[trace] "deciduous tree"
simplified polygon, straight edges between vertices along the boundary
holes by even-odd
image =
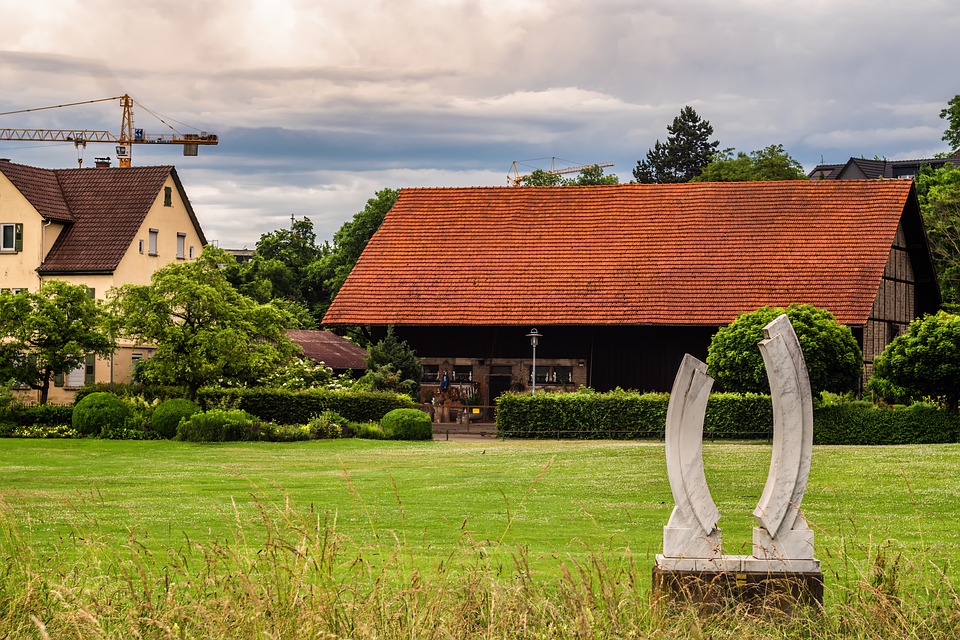
[[[114,303],[122,322],[122,330],[125,336],[157,345],[155,355],[138,366],[137,376],[150,382],[185,386],[189,399],[195,399],[198,388],[212,384],[237,385],[254,384],[270,374],[293,355],[297,348],[286,336],[285,329],[292,323],[287,313],[270,303],[262,304],[238,292],[226,279],[222,267],[233,258],[219,249],[208,245],[196,261],[168,265],[153,274],[150,285],[126,285],[114,292]]]
[[[841,392],[857,389],[863,370],[862,353],[849,327],[839,324],[829,311],[805,304],[792,304],[785,308],[765,307],[741,315],[729,325],[720,329],[712,338],[707,357],[708,371],[727,391],[769,393],[769,384],[761,354],[757,345],[763,338],[763,327],[783,313],[787,314],[798,337],[808,370],[812,393],[816,395],[822,391]]]
[[[941,111],[940,118],[948,121],[948,127],[941,138],[950,144],[952,150],[960,150],[960,93],[949,101],[947,107]]]
[[[106,356],[114,350],[114,343],[109,326],[108,315],[101,301],[93,299],[85,286],[53,280],[44,283],[38,292],[0,293],[0,374],[4,381],[12,379],[40,392],[40,404],[47,403],[50,383],[54,376],[65,375],[84,365],[88,355]]]
[[[780,143],[750,153],[738,152],[734,156],[733,149],[726,149],[720,152],[703,169],[699,176],[693,178],[691,182],[773,181],[778,180],[800,180],[808,179],[801,164],[788,154]]]
[[[948,163],[941,168],[934,171],[928,166],[922,167],[916,178],[917,194],[927,233],[930,249],[937,275],[944,307],[950,310],[960,309],[960,169]]]

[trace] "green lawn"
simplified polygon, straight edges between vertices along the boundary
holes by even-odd
[[[171,442],[131,442],[91,440],[0,440],[0,495],[9,506],[21,535],[38,553],[65,548],[63,540],[95,533],[121,545],[132,533],[157,550],[230,535],[236,523],[256,523],[259,505],[282,510],[288,500],[293,509],[336,520],[337,530],[359,546],[392,546],[398,537],[418,564],[432,565],[465,539],[509,549],[522,545],[536,572],[556,573],[564,560],[629,548],[641,562],[651,563],[673,503],[666,475],[662,443],[516,441],[402,443],[352,440],[281,444],[256,443],[205,445]],[[803,510],[815,531],[817,553],[828,575],[850,570],[840,559],[867,559],[885,542],[911,556],[926,555],[953,575],[960,556],[960,445],[886,447],[817,447]],[[761,443],[706,443],[703,449],[708,479],[721,513],[726,553],[750,553],[752,512],[766,477],[771,447]]]

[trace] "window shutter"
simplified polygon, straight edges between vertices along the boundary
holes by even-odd
[[[91,385],[95,383],[95,354],[88,354],[86,357],[86,362],[84,382],[85,385]]]
[[[21,252],[23,249],[23,225],[24,224],[20,223],[15,224],[14,243],[14,248],[16,252]]]

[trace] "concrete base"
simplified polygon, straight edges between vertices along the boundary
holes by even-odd
[[[697,607],[706,612],[720,611],[726,608],[745,605],[758,613],[776,612],[789,615],[798,606],[822,607],[824,584],[818,561],[816,571],[734,570],[720,570],[704,567],[692,570],[671,568],[660,563],[662,556],[658,556],[652,575],[654,602],[660,604],[678,604]],[[737,562],[734,558],[758,560],[756,558],[727,556],[731,561],[731,566],[744,566],[743,562]]]

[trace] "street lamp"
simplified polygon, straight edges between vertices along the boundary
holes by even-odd
[[[535,395],[536,387],[536,350],[538,345],[539,339],[543,335],[538,332],[536,328],[532,328],[530,332],[526,335],[530,340],[533,355],[532,360],[532,395]]]

